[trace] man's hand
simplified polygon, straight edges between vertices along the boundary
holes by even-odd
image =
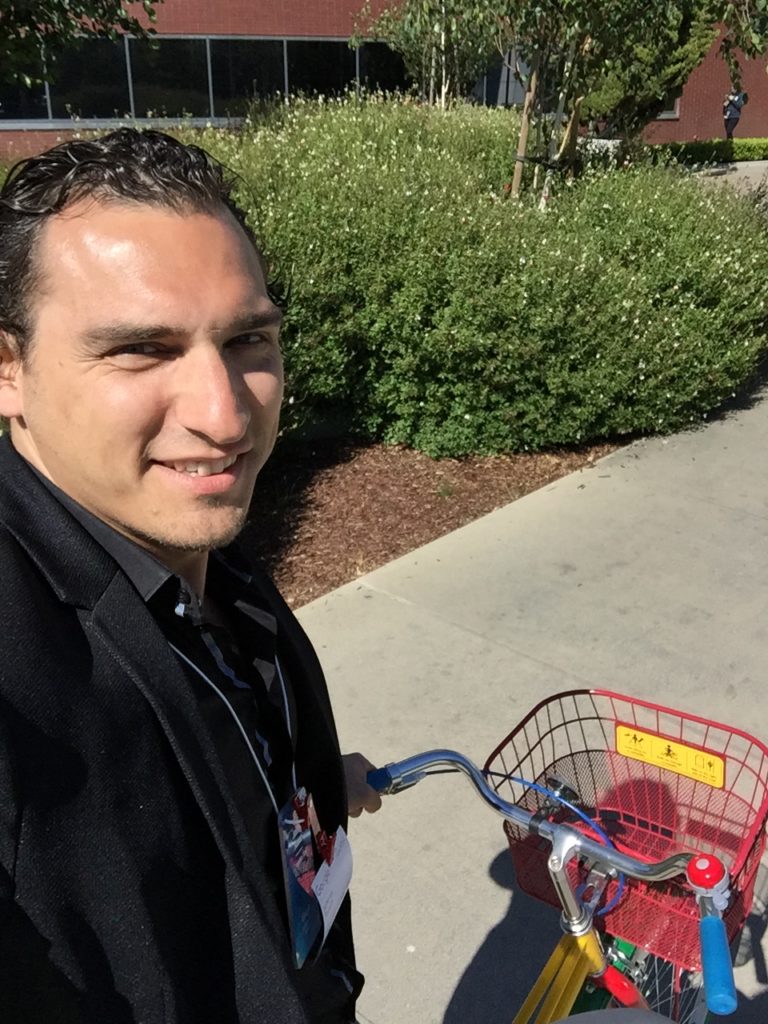
[[[342,757],[346,779],[348,798],[348,812],[351,817],[359,817],[363,810],[373,813],[381,807],[382,802],[380,794],[366,783],[367,773],[377,767],[361,754],[356,752]]]

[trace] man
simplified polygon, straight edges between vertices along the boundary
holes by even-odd
[[[352,1021],[361,979],[354,967],[348,901],[326,910],[329,933],[322,950],[317,901],[305,875],[312,930],[286,892],[290,831],[278,832],[278,816],[299,823],[313,869],[338,871],[334,886],[345,892],[341,853],[347,811],[375,810],[381,801],[365,783],[366,759],[352,754],[345,779],[325,684],[312,648],[271,582],[231,545],[244,522],[256,479],[276,440],[282,385],[278,308],[270,297],[263,264],[221,169],[207,155],[159,133],[122,129],[97,141],[65,143],[14,170],[0,193],[0,411],[11,427],[0,443],[0,555],[2,618],[0,649],[0,1021],[42,1024],[241,1024]],[[303,791],[312,794],[318,824]]]

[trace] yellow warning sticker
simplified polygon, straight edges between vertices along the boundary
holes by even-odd
[[[616,751],[627,757],[671,771],[715,788],[723,789],[725,781],[725,762],[723,758],[702,748],[687,745],[660,735],[649,733],[621,723],[616,723]]]

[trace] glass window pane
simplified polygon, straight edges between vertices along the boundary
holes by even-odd
[[[27,88],[19,83],[10,84],[0,81],[0,119],[36,119],[48,117],[43,85]]]
[[[403,90],[407,85],[407,76],[402,58],[383,43],[366,43],[361,46],[360,57],[360,69],[361,83],[371,90],[382,90],[386,91]]]
[[[59,118],[74,117],[119,117],[130,113],[124,46],[123,42],[103,39],[81,40],[69,46],[56,62],[55,77],[50,87],[53,116]]]
[[[179,116],[185,114],[203,117],[210,115],[207,77],[207,67],[205,43],[204,39],[163,39],[153,42],[130,39],[130,54],[136,116]]]
[[[291,92],[320,93],[327,95],[342,92],[355,81],[355,53],[346,42],[288,41],[288,57],[289,87]]]
[[[249,102],[256,96],[266,97],[284,91],[283,46],[280,40],[233,40],[211,40],[211,60],[214,96],[214,111],[217,116],[243,116],[247,111]]]

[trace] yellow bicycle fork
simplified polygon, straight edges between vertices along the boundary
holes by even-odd
[[[512,1024],[549,1024],[567,1017],[587,977],[602,971],[605,965],[605,959],[597,934],[592,930],[581,936],[563,935],[515,1018]]]

